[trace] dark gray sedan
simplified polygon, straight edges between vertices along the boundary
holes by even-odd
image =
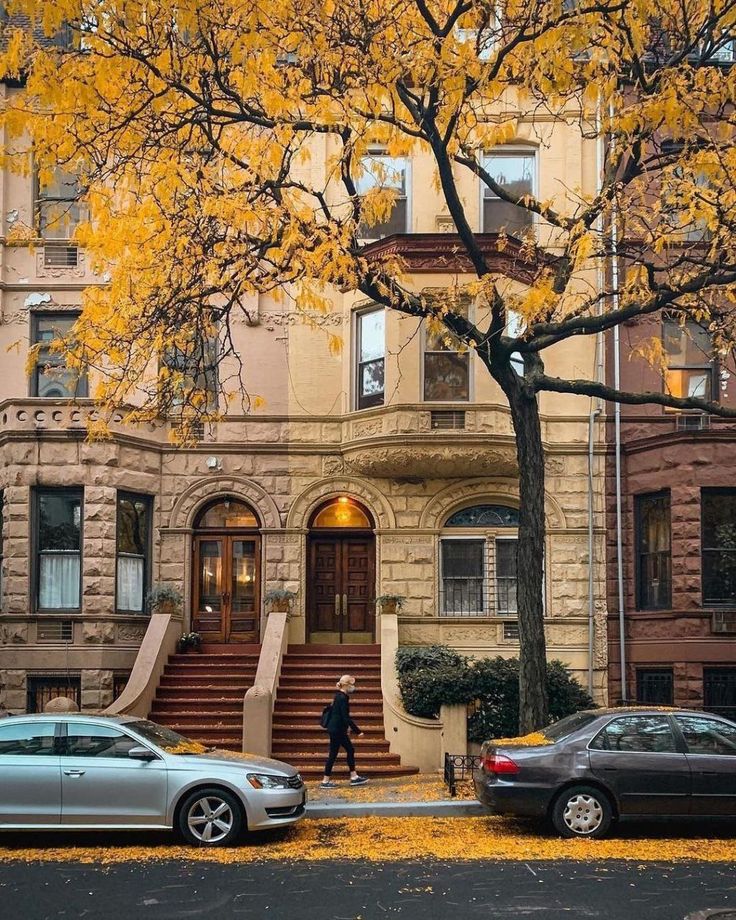
[[[628,816],[736,816],[736,724],[721,717],[697,711],[639,707],[583,711],[543,728],[539,742],[531,745],[500,744],[490,740],[482,746],[480,766],[474,776],[476,795],[497,814],[548,817],[563,837],[602,837],[617,818]]]

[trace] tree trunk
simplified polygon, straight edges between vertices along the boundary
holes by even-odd
[[[548,708],[546,662],[546,646],[544,630],[543,580],[545,535],[545,511],[544,454],[536,393],[528,393],[517,378],[506,392],[509,401],[516,438],[520,496],[517,565],[518,580],[517,595],[520,641],[519,712],[520,733],[524,734],[541,728],[548,723]]]

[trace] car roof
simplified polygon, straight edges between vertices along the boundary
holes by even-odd
[[[34,713],[20,714],[16,716],[8,716],[9,721],[22,720],[61,721],[61,722],[78,720],[93,721],[118,724],[131,724],[143,720],[135,716],[110,716],[101,714],[78,712],[76,713]]]
[[[694,715],[721,718],[727,718],[717,713],[712,713],[694,709],[690,709],[667,706],[657,706],[633,705],[631,706],[608,707],[586,710],[589,714],[599,716],[609,716],[633,714],[638,715],[679,715],[692,716]]]

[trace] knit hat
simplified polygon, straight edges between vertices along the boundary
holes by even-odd
[[[337,690],[342,690],[346,686],[351,684],[355,685],[355,678],[348,674],[346,674],[341,677],[336,685]]]

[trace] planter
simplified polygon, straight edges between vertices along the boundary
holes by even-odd
[[[289,612],[291,607],[291,602],[287,599],[278,599],[270,602],[269,607],[269,612]]]
[[[174,617],[179,613],[178,605],[172,601],[162,601],[152,608],[152,615],[168,615]]]

